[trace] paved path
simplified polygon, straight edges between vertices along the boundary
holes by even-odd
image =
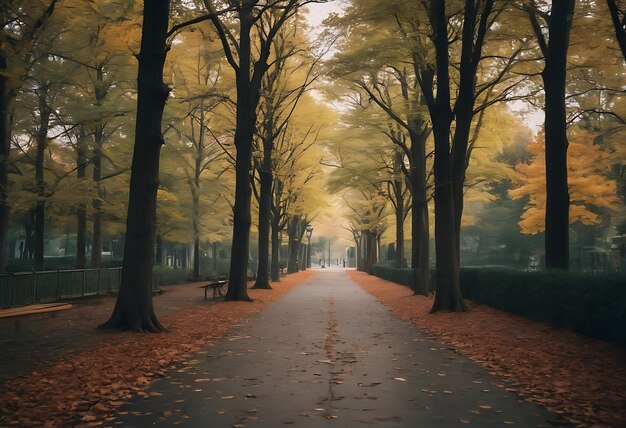
[[[316,274],[284,298],[236,329],[233,336],[216,344],[150,386],[147,398],[140,398],[122,408],[118,420],[110,421],[127,427],[168,426],[211,427],[279,427],[283,426],[310,427],[444,427],[472,425],[477,426],[546,426],[553,416],[536,405],[520,401],[515,395],[498,386],[502,381],[489,375],[483,368],[423,335],[413,326],[397,319],[383,306],[349,279],[343,270],[327,269]]]

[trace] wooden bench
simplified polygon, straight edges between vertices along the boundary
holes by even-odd
[[[227,284],[228,281],[224,280],[214,280],[216,281],[212,281],[207,284],[199,286],[201,287],[199,288],[204,288],[204,300],[208,300],[208,290],[209,288],[213,290],[213,298],[215,298],[219,296],[224,296],[223,292],[222,291],[222,287]]]

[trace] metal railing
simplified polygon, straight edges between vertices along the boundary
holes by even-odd
[[[91,295],[101,295],[117,292],[120,286],[122,267],[116,268],[61,270],[0,274],[0,308],[12,307]]]

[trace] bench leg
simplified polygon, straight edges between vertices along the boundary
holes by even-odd
[[[208,298],[207,294],[208,288],[209,287],[205,287],[204,292],[204,300],[207,300]]]
[[[222,291],[222,287],[218,287],[218,292],[219,296],[224,296],[223,292]]]

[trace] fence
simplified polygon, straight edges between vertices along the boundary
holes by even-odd
[[[63,270],[0,274],[0,308],[12,307],[51,301],[67,298],[72,298],[93,295],[99,295],[117,292],[121,282],[121,268]]]

